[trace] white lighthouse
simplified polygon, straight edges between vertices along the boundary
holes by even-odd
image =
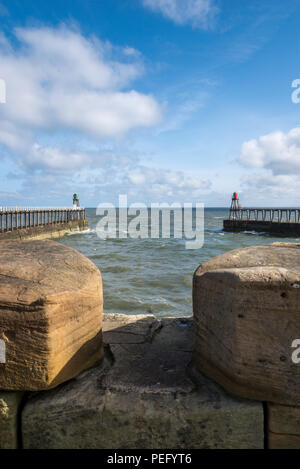
[[[73,196],[73,209],[77,209],[80,208],[79,195],[76,193],[74,193]]]

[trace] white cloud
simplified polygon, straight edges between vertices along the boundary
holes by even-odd
[[[295,173],[300,175],[300,127],[292,129],[289,133],[284,133],[281,131],[277,131],[246,142],[242,146],[240,156],[238,162],[244,166],[250,168],[256,168],[269,169],[274,175],[295,174]]]
[[[187,199],[191,200],[196,197],[210,190],[212,185],[210,180],[195,176],[192,176],[181,171],[164,170],[160,169],[160,170],[143,166],[138,166],[136,169],[129,171],[128,176],[129,183],[133,185],[133,190],[136,189],[141,190],[148,195],[159,195],[161,198],[168,197]]]
[[[249,204],[254,204],[265,205],[267,199],[269,205],[288,206],[299,205],[300,171],[300,128],[296,127],[286,133],[280,131],[276,131],[246,142],[242,146],[238,162],[247,169],[247,174],[241,180],[241,185],[244,203]]]
[[[36,143],[35,143],[26,157],[20,162],[20,166],[27,168],[41,169],[53,171],[72,172],[76,171],[84,165],[89,165],[91,162],[91,158],[89,154],[81,152],[63,151],[60,148],[47,146],[42,146]]]
[[[125,93],[116,91],[103,93],[91,92],[82,92],[77,95],[67,92],[57,92],[54,98],[53,107],[59,102],[56,111],[57,122],[76,130],[91,134],[97,137],[105,137],[109,138],[124,134],[133,128],[141,126],[151,126],[158,122],[159,118],[159,111],[156,101],[151,97],[143,95],[133,90]]]
[[[77,166],[89,162],[84,154],[68,150],[63,156],[64,149],[41,147],[36,136],[41,132],[52,134],[56,132],[77,132],[84,136],[98,140],[109,138],[118,138],[134,128],[154,126],[161,120],[161,108],[153,97],[129,88],[132,81],[143,74],[143,67],[138,52],[127,47],[123,49],[117,48],[96,38],[85,38],[79,32],[63,27],[57,28],[19,28],[14,31],[19,42],[16,49],[6,40],[0,41],[0,63],[1,77],[6,83],[7,95],[6,104],[1,106],[0,123],[0,142],[23,162],[24,168],[28,163],[32,169],[34,161],[39,166],[58,169],[73,164]]]
[[[242,186],[251,189],[265,194],[266,191],[276,192],[278,195],[282,195],[291,194],[295,189],[297,184],[299,188],[299,177],[294,175],[274,175],[270,172],[265,172],[262,174],[255,174],[247,176],[242,179]]]
[[[210,24],[212,19],[217,11],[214,0],[142,0],[144,6],[161,13],[167,18],[172,20],[177,24],[182,25],[190,22],[193,26],[200,26],[206,29]]]
[[[291,207],[299,205],[299,197],[300,175],[275,175],[269,170],[263,170],[259,173],[249,174],[241,179],[241,201],[244,206],[279,206]]]
[[[126,148],[126,143],[119,138],[132,129],[153,126],[160,122],[162,111],[155,98],[130,88],[132,81],[143,73],[142,59],[138,51],[127,46],[123,49],[102,42],[95,38],[86,39],[77,31],[63,27],[56,29],[45,28],[31,29],[16,29],[16,36],[19,43],[17,48],[6,39],[0,42],[0,63],[1,77],[7,81],[7,103],[0,108],[0,143],[5,150],[4,155],[10,154],[15,165],[8,164],[7,188],[13,179],[17,190],[11,198],[17,200],[20,192],[25,204],[35,204],[37,198],[49,205],[75,190],[94,202],[123,191],[136,199],[159,200],[191,200],[211,189],[210,180],[180,171],[160,170],[142,166],[135,152]],[[193,101],[183,102],[182,112],[184,116],[195,111],[196,105]]]

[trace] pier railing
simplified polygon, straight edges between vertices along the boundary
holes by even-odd
[[[283,208],[277,209],[279,208],[244,208],[242,209],[231,209],[229,217],[230,220],[265,221],[281,223],[300,223],[300,209],[294,208],[285,209]]]
[[[16,208],[0,207],[0,233],[10,231],[41,226],[65,224],[71,221],[75,221],[84,220],[86,216],[84,207],[75,209],[69,208]]]

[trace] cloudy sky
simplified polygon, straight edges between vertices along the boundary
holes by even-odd
[[[127,194],[130,202],[203,202],[209,206],[228,206],[232,191],[239,191],[242,205],[300,205],[300,101],[300,0],[262,0],[51,0],[0,0],[0,79],[6,83],[6,103],[0,103],[0,206],[68,206],[74,191],[78,192],[84,206],[96,206],[101,202],[116,202],[119,194]]]

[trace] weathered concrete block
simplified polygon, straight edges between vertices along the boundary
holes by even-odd
[[[269,434],[268,437],[270,449],[300,449],[300,407],[290,406],[286,406],[268,403],[268,430]]]
[[[212,259],[200,266],[194,274],[193,302],[196,338],[195,345],[195,360],[200,370],[232,393],[246,398],[292,405],[300,403],[300,366],[292,362],[292,341],[300,337],[300,245],[294,244],[275,243],[267,246],[259,246],[235,250]]]
[[[71,378],[93,364],[103,356],[102,337],[102,285],[100,272],[92,262],[74,250],[52,241],[36,241],[20,242],[0,241],[0,338],[5,344],[5,363],[0,363],[0,389],[9,390],[42,390],[51,388]]]
[[[19,407],[22,401],[23,393],[21,392],[0,392],[0,449],[16,449],[18,446],[18,419]]]
[[[191,359],[191,355],[193,348],[193,335],[191,331],[191,320],[167,318],[160,321],[155,320],[152,315],[130,317],[123,315],[105,315],[104,329],[104,340],[108,343],[115,360],[114,366],[107,373],[103,380],[103,386],[107,389],[126,392],[130,391],[158,393],[171,392],[176,388],[176,392],[191,392],[195,387],[186,374],[186,368]],[[117,317],[117,324],[119,321],[119,327],[115,328],[116,322],[112,322],[108,316]]]
[[[88,371],[57,389],[33,396],[26,404],[22,416],[23,443],[25,448],[112,448],[119,449],[162,448],[186,449],[201,448],[263,448],[263,413],[262,404],[233,398],[216,385],[193,370],[189,365],[192,357],[193,339],[192,319],[165,319],[158,321],[152,316],[141,316],[131,317],[105,314],[103,327],[107,356],[102,365]]]

